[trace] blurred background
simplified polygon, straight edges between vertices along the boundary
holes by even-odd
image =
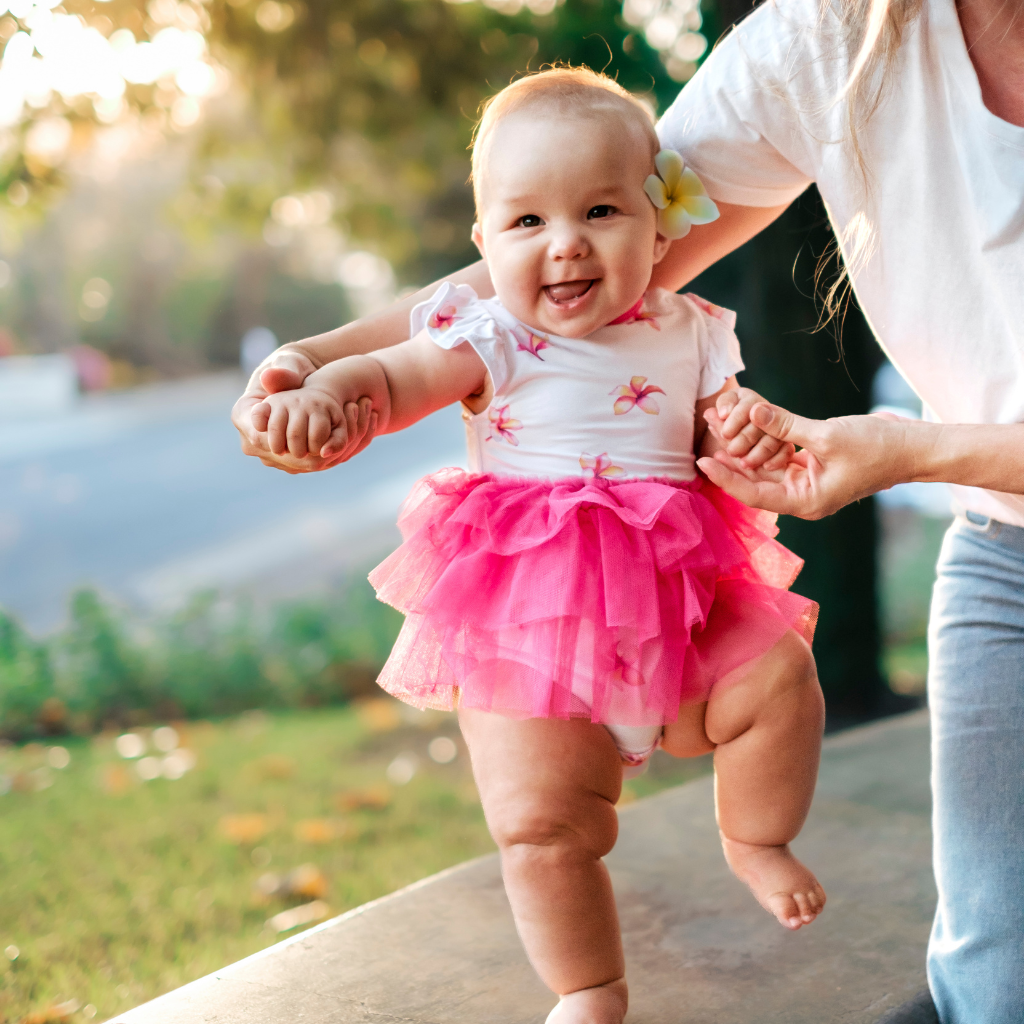
[[[101,1020],[305,926],[490,847],[460,739],[451,717],[413,712],[375,693],[373,679],[401,622],[369,592],[364,571],[395,541],[394,513],[413,479],[464,458],[459,412],[447,409],[337,471],[291,478],[242,457],[227,415],[250,369],[278,344],[336,327],[473,260],[468,147],[479,103],[518,73],[560,60],[607,71],[662,113],[726,28],[750,9],[748,0],[150,0],[0,0],[0,815],[0,1021]],[[942,487],[913,484],[857,504],[822,522],[782,521],[781,539],[808,560],[797,589],[822,603],[816,651],[833,729],[913,706],[924,698],[924,630],[935,556],[950,513]],[[830,318],[825,297],[841,273],[821,202],[812,188],[771,228],[688,287],[738,312],[749,386],[807,416],[841,415],[881,406],[920,416],[920,402],[885,360],[853,303]],[[708,770],[708,763],[661,760],[624,792],[625,801]]]

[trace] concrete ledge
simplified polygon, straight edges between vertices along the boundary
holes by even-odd
[[[701,779],[623,809],[619,842],[609,859],[622,917],[632,998],[629,1022],[642,1024],[870,1024],[914,998],[925,987],[924,954],[935,898],[930,866],[927,716],[919,711],[828,739],[811,819],[795,848],[817,872],[829,895],[828,911],[813,927],[789,934],[764,913],[723,865],[713,814],[711,779]],[[116,1018],[118,1024],[241,1024],[303,1021],[321,1024],[539,1024],[555,1001],[534,976],[520,948],[504,896],[496,856],[459,866],[342,916]]]

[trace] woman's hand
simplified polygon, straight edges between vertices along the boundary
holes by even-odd
[[[781,442],[800,447],[781,468],[772,460],[755,469],[725,451],[716,452],[714,458],[701,458],[697,464],[709,479],[735,498],[751,506],[808,519],[818,519],[831,514],[851,502],[915,477],[906,432],[919,424],[886,415],[849,416],[820,421],[797,416],[786,410],[763,401],[749,410],[749,419],[763,432]],[[708,410],[709,425],[714,411]]]

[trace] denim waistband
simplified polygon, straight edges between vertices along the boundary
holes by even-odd
[[[1024,528],[1002,522],[969,510],[957,509],[956,524],[965,532],[995,542],[1020,554],[1024,554]]]

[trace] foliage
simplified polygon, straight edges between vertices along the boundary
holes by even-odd
[[[306,5],[291,27],[274,35],[261,29],[253,4],[212,7],[214,50],[234,72],[250,102],[251,119],[212,117],[194,164],[198,176],[214,174],[226,185],[221,210],[260,228],[275,195],[254,190],[243,154],[253,149],[252,132],[260,133],[265,155],[276,159],[278,179],[299,190],[327,182],[336,198],[342,227],[397,265],[406,281],[422,282],[474,258],[468,237],[472,216],[467,148],[480,102],[517,74],[556,61],[588,65],[617,76],[624,86],[651,97],[653,107],[668,100],[677,90],[654,51],[623,22],[616,0],[569,0],[549,14],[537,16],[525,8],[510,16],[478,3],[451,4],[440,0],[347,0],[343,4],[317,0]]]
[[[230,714],[257,707],[303,707],[343,703],[354,695],[369,691],[398,631],[401,616],[375,600],[367,585],[349,587],[336,598],[289,603],[261,613],[244,603],[226,602],[211,593],[198,595],[182,610],[147,623],[112,608],[91,591],[80,591],[72,597],[68,627],[44,641],[33,640],[12,617],[0,612],[0,735],[12,740],[70,731],[84,733],[105,725],[125,726],[160,718],[191,718]]]

